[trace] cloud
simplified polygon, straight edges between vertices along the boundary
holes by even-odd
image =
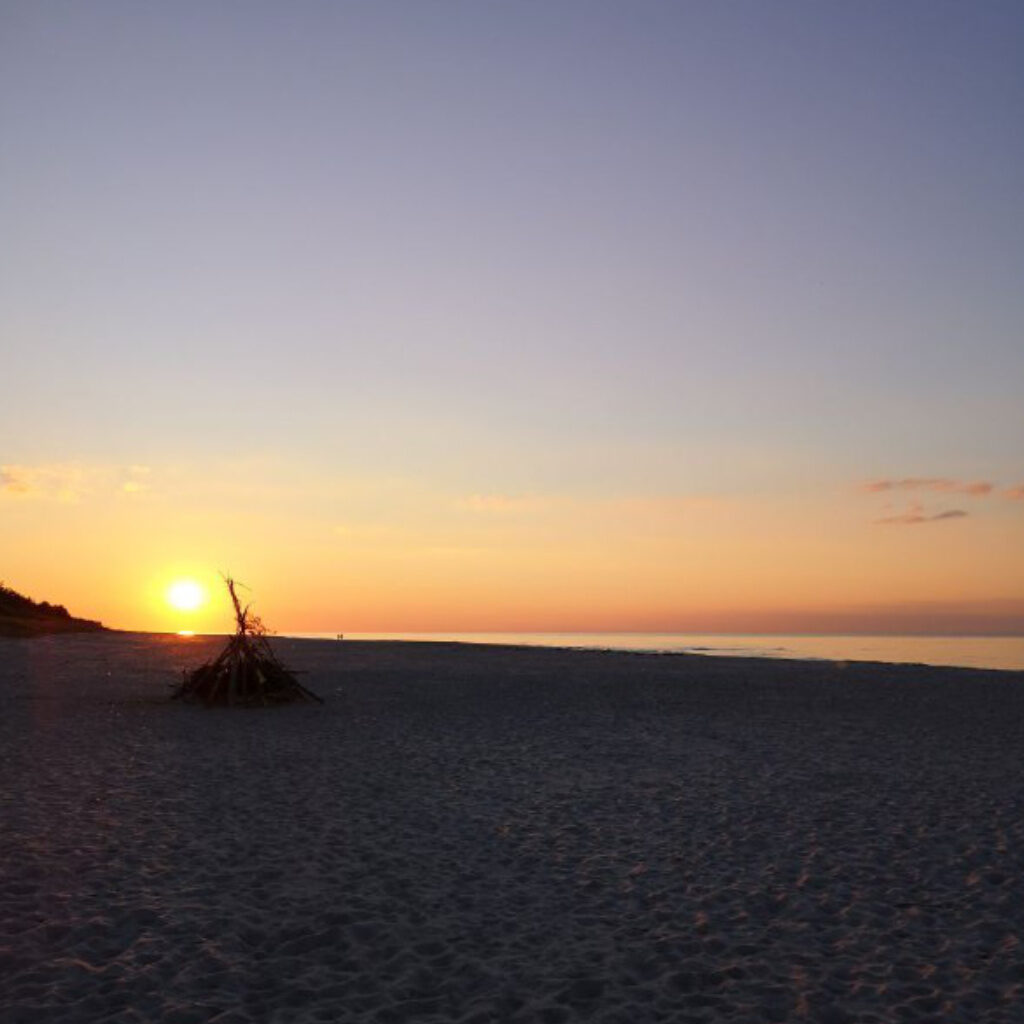
[[[919,505],[915,505],[908,511],[904,513],[885,517],[875,520],[875,524],[894,525],[916,525],[944,520],[964,518],[968,516],[968,512],[961,509],[955,509],[947,510],[936,513],[928,513]]]
[[[669,518],[698,509],[705,509],[720,504],[721,498],[704,495],[639,495],[627,497],[577,496],[566,494],[537,494],[515,495],[491,493],[462,496],[454,501],[457,508],[483,514],[560,511],[569,514],[629,516],[639,518]]]
[[[539,504],[540,499],[533,497],[498,494],[474,494],[458,499],[457,507],[478,513],[504,513],[524,510]]]
[[[25,467],[10,465],[2,465],[0,469],[0,489],[13,494],[24,495],[32,493],[33,487],[32,473],[27,472]]]
[[[978,497],[987,496],[993,492],[994,484],[984,481],[968,482],[947,478],[905,478],[901,479],[882,479],[866,482],[861,489],[871,493],[894,491],[924,491],[942,493],[960,494]]]
[[[0,495],[8,495],[15,499],[47,500],[73,504],[96,494],[120,493],[135,496],[147,488],[146,479],[151,472],[149,467],[138,465],[124,467],[75,463],[45,463],[36,465],[14,464],[0,465]]]
[[[1020,501],[1024,501],[1024,484],[1019,484],[1004,491],[1004,497],[1010,500]]]
[[[85,494],[90,493],[94,483],[95,471],[77,464],[55,464],[33,465],[7,464],[0,466],[0,488],[6,493],[24,499],[42,498],[68,503],[75,503]]]
[[[121,482],[121,493],[135,495],[141,494],[149,489],[149,481],[152,471],[150,467],[143,465],[132,465],[122,472],[127,478]]]
[[[412,532],[404,526],[384,523],[354,523],[339,523],[333,526],[332,531],[335,535],[349,541],[363,543],[390,543],[407,540]]]

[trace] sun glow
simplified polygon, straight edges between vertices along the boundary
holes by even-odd
[[[172,607],[179,611],[194,611],[205,603],[207,597],[204,587],[194,580],[186,579],[176,581],[169,586],[166,593],[166,600]]]

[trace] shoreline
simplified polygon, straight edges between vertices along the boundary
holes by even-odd
[[[705,659],[761,662],[842,664],[858,666],[898,667],[1020,674],[1024,674],[1024,667],[944,664],[919,661],[891,661],[867,658],[788,654],[758,655],[706,649],[625,648],[587,644],[583,645],[502,642],[498,640],[429,639],[425,637],[366,638],[360,635],[345,636],[341,639],[323,636],[270,633],[267,638],[273,643],[291,642],[350,646],[366,644],[391,644],[522,650],[547,650],[569,652],[623,654],[675,657],[695,657]],[[104,634],[172,639],[185,643],[227,639],[231,633],[199,633],[184,635],[177,632],[159,633],[117,629],[103,627]],[[1024,637],[1010,636],[977,637],[977,639],[1020,640],[1024,641]],[[958,640],[975,638],[924,636],[920,639],[943,639]],[[849,634],[850,638],[875,636],[870,634]],[[784,635],[764,634],[765,639]]]

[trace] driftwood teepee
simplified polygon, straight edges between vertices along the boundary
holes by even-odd
[[[236,632],[217,658],[183,674],[183,680],[172,695],[177,699],[202,702],[207,705],[252,706],[276,704],[302,700],[322,702],[321,698],[302,686],[295,677],[276,657],[267,638],[267,631],[260,619],[250,612],[250,605],[242,606],[237,595],[235,580],[225,576],[225,582],[232,601],[236,618]]]

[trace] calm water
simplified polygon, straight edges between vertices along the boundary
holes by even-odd
[[[839,661],[872,661],[1003,669],[1024,670],[1024,637],[832,636],[664,634],[642,633],[345,633],[347,639],[447,641],[643,651],[698,653],[713,656],[747,656],[773,658],[821,659]],[[333,639],[335,634],[291,634],[290,635]]]

